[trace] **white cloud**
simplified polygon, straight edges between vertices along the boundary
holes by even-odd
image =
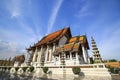
[[[10,14],[11,14],[11,18],[13,18],[17,17],[21,15],[21,9],[20,11],[21,6],[21,2],[20,1],[22,0],[11,0],[7,2],[6,3],[6,7]]]
[[[85,4],[82,6],[81,7],[77,14],[75,16],[80,18],[86,16],[92,15],[92,12],[89,11],[91,6],[89,0],[83,2],[86,2],[82,4]]]
[[[16,11],[13,11],[11,17],[13,17],[11,18],[16,17],[20,15],[20,13]]]
[[[19,54],[22,54],[24,52],[20,49],[19,49],[18,45],[12,42],[0,41],[0,59],[3,59],[11,57],[13,58],[15,56]]]
[[[28,9],[31,7],[26,8],[26,5],[24,4],[31,4],[31,0],[29,0],[23,4],[24,1],[22,0],[12,0],[8,1],[5,1],[5,8],[9,11],[10,15],[10,18],[13,18],[11,19],[15,18],[15,21],[17,25],[18,26],[12,25],[10,23],[9,27],[15,27],[15,28],[14,30],[6,30],[0,29],[0,31],[3,31],[1,32],[0,33],[1,33],[5,36],[4,37],[10,38],[11,40],[11,37],[20,36],[26,37],[28,38],[28,36],[33,36],[31,37],[33,38],[28,40],[33,40],[30,42],[36,41],[37,38],[37,40],[41,38],[41,36],[39,32],[40,32],[40,26],[36,24],[41,24],[39,23],[38,23],[37,19],[32,16],[30,16],[30,18],[33,23],[30,23],[35,25],[30,25],[30,24],[27,19],[28,17],[27,18],[25,14],[26,14],[28,13],[29,15],[29,12],[25,12],[27,8]],[[21,29],[17,32],[17,31],[16,29],[18,29],[16,28]],[[38,27],[37,28],[37,29],[34,28]],[[23,14],[24,12],[24,16]],[[19,33],[20,32],[22,33]]]
[[[59,10],[62,4],[63,0],[58,0],[58,1],[55,5],[53,9],[52,14],[51,13],[50,18],[48,22],[48,27],[47,34],[49,34],[51,30],[52,29],[56,18]]]

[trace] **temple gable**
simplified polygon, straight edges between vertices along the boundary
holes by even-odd
[[[59,41],[59,46],[62,45],[64,45],[67,41],[68,40],[66,36],[63,36]]]

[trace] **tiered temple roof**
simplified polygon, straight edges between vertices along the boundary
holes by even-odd
[[[70,38],[71,37],[72,37],[70,30],[70,27],[66,28],[64,28],[62,29],[47,35],[48,36],[43,37],[40,41],[37,41],[39,42],[33,45],[35,46],[30,46],[28,49],[28,50],[37,46],[44,45],[57,42],[58,40],[66,34],[68,33]]]
[[[69,31],[70,31],[70,28],[64,28],[61,30],[59,30],[53,33],[46,35],[48,36],[42,37],[44,38],[40,40],[35,46],[38,46],[43,44],[52,43],[57,41]],[[70,32],[70,36],[71,38],[71,34]]]
[[[62,48],[64,51],[78,51],[80,45],[78,44],[80,43],[68,43],[70,44],[66,44],[61,47],[58,47],[55,51],[54,55],[58,55],[60,53],[58,52],[62,52]]]
[[[88,50],[89,48],[89,47],[86,35],[72,37],[70,29],[70,27],[66,28],[64,28],[62,29],[47,35],[48,36],[43,37],[40,41],[37,41],[39,42],[33,45],[35,46],[31,46],[27,49],[29,50],[33,48],[36,49],[34,48],[42,45],[45,45],[58,42],[60,39],[61,38],[64,36],[67,36],[68,38],[68,40],[66,44],[61,47],[59,46],[57,47],[60,47],[56,49],[57,52],[61,52],[63,47],[63,49],[65,50],[63,51],[78,51],[80,45],[84,44],[84,45]]]
[[[76,43],[80,42],[80,44],[86,44],[84,45],[88,48],[86,49],[89,49],[89,47],[86,35],[81,35],[83,36],[76,36],[69,39],[68,43]]]
[[[54,54],[54,55],[58,55],[58,53],[62,51],[63,48],[64,50],[65,51],[74,51],[75,52],[79,50],[80,45],[84,44],[87,49],[89,49],[89,46],[87,40],[86,35],[82,35],[84,36],[79,36],[71,37],[68,41],[68,43],[62,46],[57,48]]]

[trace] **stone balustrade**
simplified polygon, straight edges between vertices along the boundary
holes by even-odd
[[[49,68],[49,72],[52,72],[52,74],[61,74],[65,73],[66,74],[70,74],[74,75],[72,71],[72,68],[75,67],[79,67],[81,70],[82,75],[95,75],[99,76],[97,75],[102,76],[109,76],[110,77],[111,76],[104,64],[100,63],[102,64],[89,64],[75,65],[64,65],[66,66],[58,65],[55,66],[51,65],[41,66],[37,67],[39,66],[34,66],[34,74],[44,74],[42,70],[42,67],[48,67]],[[20,67],[5,66],[0,66],[0,71],[6,71],[6,70],[10,72],[12,74],[16,73],[19,74],[23,74],[24,73],[29,74],[30,72],[30,66],[26,67],[27,68],[23,67],[19,66]],[[7,69],[10,68],[12,69]]]

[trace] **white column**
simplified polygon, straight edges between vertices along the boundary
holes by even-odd
[[[49,48],[48,44],[47,47],[45,59],[45,64],[47,62],[48,52]]]
[[[34,51],[32,62],[36,61],[35,60],[35,53]]]
[[[37,52],[37,47],[36,47],[33,58],[33,62],[35,62],[35,60]]]
[[[87,59],[88,63],[90,63],[90,60],[87,48],[86,49]]]
[[[66,61],[66,53],[64,53],[64,58]]]
[[[86,51],[84,45],[82,45],[82,49],[84,60],[85,63],[89,63],[87,62],[87,58]]]
[[[49,54],[48,58],[49,56],[49,61],[51,61],[52,53],[51,49],[52,50],[51,48],[49,51]]]
[[[69,54],[70,52],[70,60],[72,60],[72,54],[70,50]]]
[[[38,56],[38,57],[37,61],[40,62],[41,62],[40,59],[41,61],[42,50],[42,46],[41,46]]]
[[[76,62],[78,59],[78,53],[76,51]]]
[[[55,49],[56,45],[57,44],[53,43],[53,48],[51,58],[52,56],[52,60],[54,60],[54,55],[53,57]]]
[[[39,62],[39,58],[40,52],[38,49],[38,53],[37,62]]]
[[[56,57],[54,57],[54,65],[56,65]]]
[[[59,62],[60,60],[60,53],[59,55]]]
[[[55,43],[53,43],[53,53],[55,50]]]
[[[76,64],[79,64],[78,53],[77,51],[76,54]]]
[[[40,63],[41,61],[41,57],[43,53],[43,45],[41,45],[40,57]]]

